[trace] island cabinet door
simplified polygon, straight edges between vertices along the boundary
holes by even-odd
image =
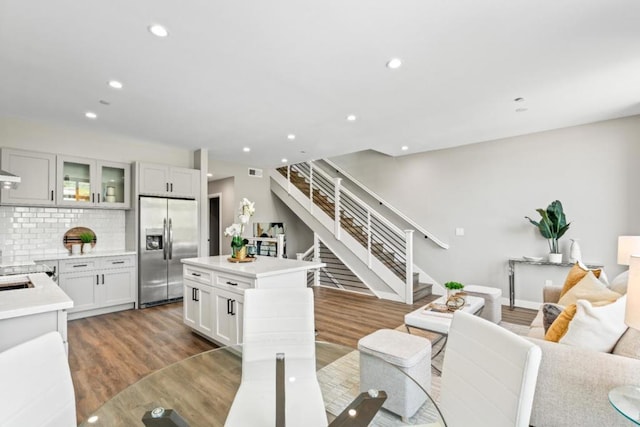
[[[195,294],[197,300],[196,302],[198,306],[199,316],[197,316],[198,323],[197,324],[197,329],[207,336],[213,337],[213,314],[214,310],[213,293],[214,295],[213,288],[205,285],[200,285]]]
[[[224,345],[234,345],[239,343],[238,339],[241,334],[242,320],[242,295],[219,289],[215,289],[214,293],[215,309],[215,316],[213,336],[215,340]],[[240,333],[238,330],[240,327]]]
[[[73,308],[68,311],[71,313],[96,308],[99,306],[100,301],[98,289],[100,281],[100,275],[93,272],[77,272],[79,273],[61,274],[59,278],[59,284],[62,290],[72,299],[74,304]]]
[[[184,291],[183,302],[183,320],[185,324],[193,329],[196,329],[199,322],[198,315],[199,317],[199,309],[196,294],[199,285],[189,280],[185,279],[183,282]]]

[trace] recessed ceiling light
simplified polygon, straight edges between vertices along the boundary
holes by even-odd
[[[211,173],[207,173],[207,177],[211,177],[214,175]]]
[[[90,119],[95,119],[97,118],[97,114],[89,111],[85,113],[85,117],[89,118]]]
[[[243,150],[245,152],[249,152],[252,150],[248,147],[244,147]]]
[[[356,116],[352,114],[353,115],[348,115],[346,119],[349,121],[354,121],[356,120]]]
[[[148,30],[154,35],[158,37],[163,38],[168,36],[168,31],[164,26],[157,24],[153,24],[148,27]]]
[[[529,110],[526,108],[517,108],[515,111],[519,113],[521,112],[525,112]]]
[[[110,80],[108,83],[109,86],[114,89],[121,89],[123,88],[123,84],[121,82],[114,80]]]
[[[288,134],[287,137],[290,140],[294,140],[296,137],[296,135],[292,134]]]
[[[401,67],[402,63],[402,61],[398,58],[391,58],[386,64],[387,68],[394,69]]]
[[[403,146],[402,145],[401,150],[404,151],[408,150],[409,147],[407,146]]]
[[[281,161],[283,163],[287,163],[288,161],[288,159],[284,158],[282,158]]]
[[[525,99],[521,97],[518,97],[513,100],[516,102],[521,102],[525,101]]]

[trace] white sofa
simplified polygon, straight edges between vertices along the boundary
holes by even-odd
[[[529,339],[539,345],[542,350],[542,360],[539,372],[530,424],[536,427],[591,426],[628,427],[632,424],[616,411],[608,401],[608,391],[620,385],[631,384],[640,385],[640,360],[615,354],[603,353],[562,344],[544,341],[544,330],[541,310],[530,326]],[[561,287],[544,287],[544,302],[558,302]],[[640,339],[640,334],[630,329],[627,333],[634,334]]]

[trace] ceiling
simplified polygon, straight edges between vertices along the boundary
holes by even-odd
[[[186,0],[0,0],[0,115],[19,116],[124,135],[192,149],[207,148],[212,158],[265,167],[279,165],[283,157],[292,162],[370,149],[396,156],[626,116],[640,114],[640,0],[271,0]],[[158,38],[150,34],[147,26],[156,23],[166,26],[170,37]],[[394,70],[384,66],[392,58],[401,58],[403,66]],[[106,84],[111,78],[123,82],[124,88],[115,91]],[[83,114],[93,110],[98,117],[92,121]],[[358,117],[352,122],[345,119],[351,113]]]

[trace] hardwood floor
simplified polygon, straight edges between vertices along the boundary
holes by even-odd
[[[182,303],[176,303],[140,310],[132,310],[71,321],[68,326],[70,355],[69,360],[76,394],[78,422],[83,422],[95,410],[122,390],[154,371],[190,356],[216,347],[215,345],[193,333],[182,322]],[[385,328],[393,329],[403,324],[404,314],[422,306],[434,297],[424,298],[412,306],[378,299],[374,297],[326,288],[314,288],[315,298],[315,315],[318,340],[341,344],[354,348],[360,338],[378,329]],[[503,306],[503,320],[520,324],[529,324],[535,315],[535,311],[517,308],[512,311]]]

